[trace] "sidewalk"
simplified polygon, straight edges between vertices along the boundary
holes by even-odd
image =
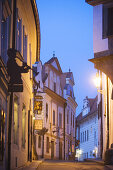
[[[105,165],[104,161],[100,159],[87,159],[84,161],[91,162],[95,162],[102,165],[108,170],[113,170],[113,165]]]
[[[18,168],[12,169],[15,170],[36,170],[38,167],[44,160],[43,159],[41,160],[35,160],[34,162],[34,160],[31,162],[27,162],[26,165]]]

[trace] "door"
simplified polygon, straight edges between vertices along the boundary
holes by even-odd
[[[51,159],[54,159],[54,141],[51,141]]]
[[[62,160],[62,142],[59,142],[59,160]]]

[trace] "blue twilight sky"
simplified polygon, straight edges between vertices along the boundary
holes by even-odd
[[[76,99],[77,105],[78,103],[77,111],[77,115],[81,112],[83,105],[83,99],[87,96],[91,98],[95,97],[97,93],[96,94],[96,89],[92,81],[96,71],[93,64],[88,61],[88,59],[93,58],[93,7],[84,2],[86,1],[84,0],[37,0],[37,5],[39,13],[40,22],[41,36],[41,53],[40,58],[42,62],[43,63],[50,59],[53,55],[53,51],[55,51],[55,55],[58,59],[61,66],[63,72],[67,72],[70,68],[73,73],[75,82],[74,91]]]

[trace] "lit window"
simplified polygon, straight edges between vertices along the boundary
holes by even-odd
[[[14,143],[17,144],[18,144],[18,97],[15,96],[14,99]]]
[[[26,148],[25,147],[25,124],[26,114],[26,110],[25,105],[23,105],[22,114],[22,147]]]

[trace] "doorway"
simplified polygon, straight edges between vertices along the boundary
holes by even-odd
[[[62,142],[59,142],[59,160],[62,160]]]
[[[51,159],[54,159],[54,141],[51,141]]]

